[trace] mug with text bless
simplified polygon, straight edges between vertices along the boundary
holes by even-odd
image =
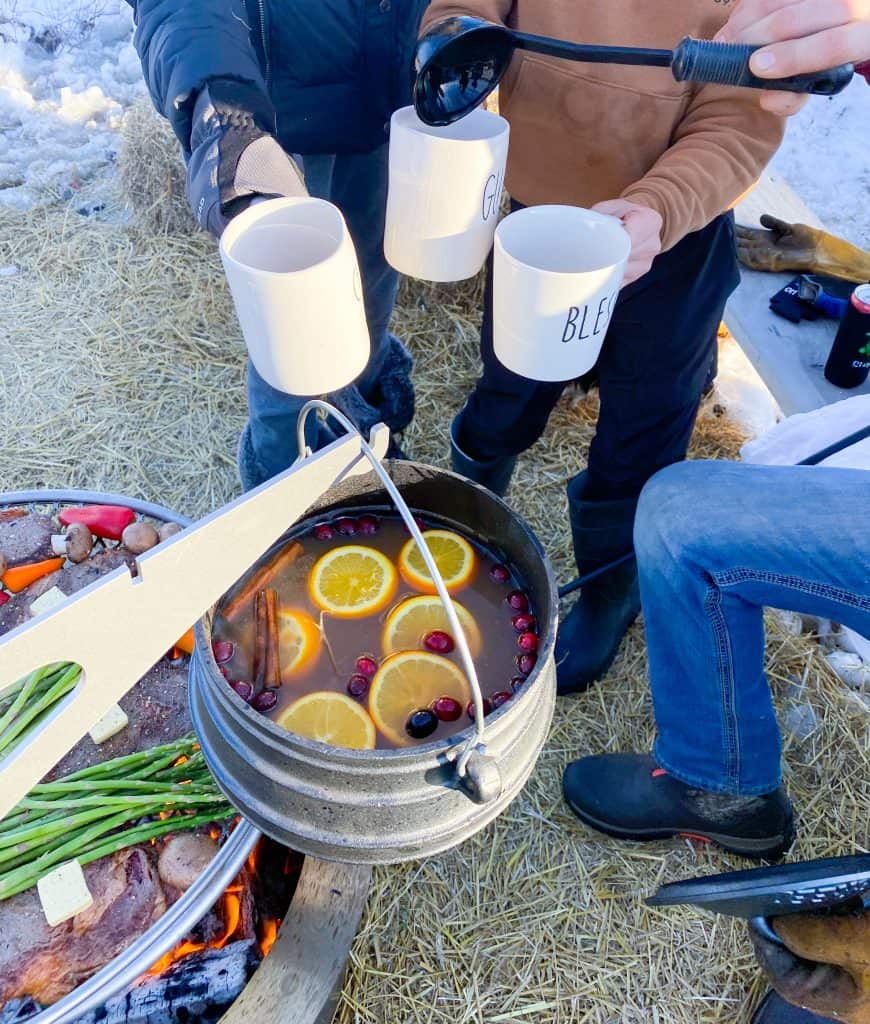
[[[391,121],[389,161],[389,184],[384,245],[386,258],[395,269],[414,278],[436,282],[450,282],[468,279],[479,272],[491,249],[498,216],[508,150],[509,130],[507,120],[480,108],[453,125],[439,128],[425,125],[417,116],[412,106],[395,112]]]
[[[495,355],[506,368],[528,379],[544,382],[566,382],[587,373],[596,363],[619,295],[632,243],[619,219],[576,207],[553,205],[531,207],[514,212],[503,220],[495,233],[493,318]]]
[[[334,205],[317,197],[274,198],[252,206],[232,219],[221,237],[220,253],[250,358],[261,377],[279,391],[300,396],[314,396],[338,390],[351,383],[364,369],[370,356],[370,340],[355,249],[342,214]]]

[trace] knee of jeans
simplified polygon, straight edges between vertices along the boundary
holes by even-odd
[[[707,553],[717,545],[717,538],[721,532],[721,516],[717,516],[713,495],[717,463],[698,461],[678,463],[660,471],[647,482],[640,496],[635,521],[634,542],[639,564],[651,568],[660,563],[689,560],[702,552]]]

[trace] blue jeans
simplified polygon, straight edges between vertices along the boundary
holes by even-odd
[[[398,275],[385,260],[383,245],[387,184],[387,145],[370,153],[343,155],[316,155],[304,157],[305,182],[311,195],[331,201],[342,210],[355,245],[363,286],[366,313],[371,339],[371,356],[365,369],[352,386],[327,398],[342,409],[364,432],[381,419],[395,432],[406,427],[413,414],[413,392],[410,379],[410,358],[388,329],[398,285]],[[246,468],[250,483],[261,483],[287,468],[297,457],[296,427],[297,415],[307,399],[276,390],[263,380],[249,360],[248,371],[249,438],[255,466]],[[308,421],[307,444],[314,450],[332,441],[335,435],[328,425],[311,416]]]
[[[654,753],[660,765],[686,784],[719,793],[757,795],[777,789],[781,779],[781,740],[763,667],[764,651],[763,607],[770,606],[830,618],[870,638],[870,535],[866,519],[870,501],[870,471],[818,467],[770,467],[721,462],[689,462],[667,468],[655,476],[643,490],[637,511],[635,542],[649,658],[650,678],[658,735]]]

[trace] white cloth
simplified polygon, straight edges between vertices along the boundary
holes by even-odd
[[[794,465],[870,424],[870,395],[858,395],[804,414],[798,414],[784,420],[761,437],[745,444],[740,451],[744,462],[771,465]],[[825,459],[820,465],[847,468],[870,470],[870,437]]]

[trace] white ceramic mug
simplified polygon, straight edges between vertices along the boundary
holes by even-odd
[[[427,126],[417,116],[412,106],[396,111],[392,116],[389,157],[389,183],[385,235],[385,254],[389,263],[402,273],[418,279],[437,282],[452,282],[471,278],[479,272],[491,250],[500,207],[509,142],[509,125],[502,117],[480,108],[451,126],[439,128]]]
[[[220,253],[250,357],[259,374],[275,389],[294,395],[309,396],[329,393],[350,384],[365,368],[370,354],[370,336],[365,314],[360,276],[354,246],[341,212],[333,204],[315,197],[277,198],[253,205],[232,219],[221,237]]]
[[[501,222],[495,234],[493,322],[495,354],[504,367],[529,379],[545,382],[569,381],[589,371],[597,361],[621,288],[626,264],[631,250],[631,241],[619,219],[575,207],[554,205],[531,207],[512,213]]]

